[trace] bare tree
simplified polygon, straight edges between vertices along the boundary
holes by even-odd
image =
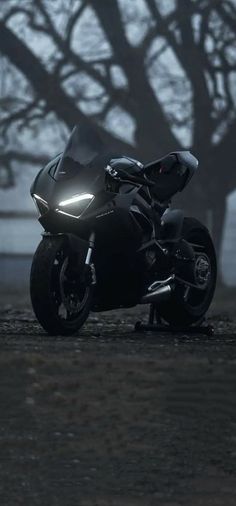
[[[200,160],[199,174],[183,196],[185,209],[205,221],[208,208],[213,210],[213,234],[219,250],[225,210],[226,195],[235,188],[235,157],[234,142],[236,130],[236,103],[235,90],[236,68],[236,5],[234,0],[177,0],[167,9],[168,2],[161,0],[142,0],[144,14],[137,16],[138,3],[118,0],[78,0],[71,2],[61,0],[53,3],[42,0],[31,2],[16,3],[6,8],[0,24],[0,50],[23,75],[31,90],[22,108],[8,105],[8,114],[1,123],[4,128],[19,120],[30,123],[40,120],[52,112],[69,128],[79,121],[90,123],[112,147],[122,152],[148,160],[173,150],[191,147]],[[125,114],[134,126],[133,139],[115,128],[110,118],[123,118]],[[37,53],[35,44],[30,49],[30,35],[48,39],[53,49],[49,55]],[[19,28],[23,18],[29,32],[26,36],[13,27],[13,21],[18,19]],[[136,25],[140,30],[141,36],[131,37],[131,27]]]

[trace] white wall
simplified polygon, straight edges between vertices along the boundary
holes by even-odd
[[[222,270],[223,274],[223,278],[225,282],[228,286],[236,286],[236,191],[229,195],[227,205],[227,212],[225,222],[224,232],[223,237],[222,252],[220,266]]]
[[[39,169],[33,167],[27,166],[24,171],[20,170],[16,163],[15,170],[16,185],[8,189],[0,189],[0,254],[32,254],[40,240],[40,235],[42,228],[37,220],[37,212],[30,194],[30,187]],[[7,217],[12,213],[21,216],[22,213],[29,217],[18,219]]]
[[[20,219],[0,219],[0,253],[5,255],[10,254],[30,254],[34,252],[41,238],[41,234],[43,230],[37,220],[37,214],[35,218],[25,219],[24,218]]]

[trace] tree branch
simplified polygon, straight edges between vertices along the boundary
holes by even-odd
[[[104,0],[101,3],[96,0],[89,0],[98,17],[109,42],[111,44],[115,58],[118,63],[122,68],[128,80],[129,98],[129,103],[132,104],[133,115],[137,124],[138,142],[142,139],[142,143],[146,146],[147,155],[152,156],[158,156],[162,150],[169,150],[179,146],[179,143],[172,132],[166,116],[154,92],[148,79],[142,52],[139,47],[135,48],[130,45],[126,37],[117,0]],[[150,136],[150,131],[157,131],[157,137],[159,141],[159,145],[155,142],[154,138]]]
[[[37,107],[38,101],[39,100],[35,100],[35,101],[28,103],[25,107],[20,109],[17,111],[10,114],[7,117],[3,118],[0,122],[0,127],[5,135],[7,131],[14,122],[21,120],[25,123],[29,120],[28,115],[30,113]]]
[[[93,66],[94,62],[89,63],[85,61],[76,53],[72,50],[67,37],[65,40],[57,31],[42,1],[40,0],[36,0],[36,4],[45,19],[45,25],[40,25],[32,20],[32,17],[30,23],[32,28],[38,31],[41,31],[51,36],[53,41],[56,45],[63,55],[63,57],[56,66],[55,71],[55,77],[58,78],[58,72],[62,66],[62,64],[70,61],[79,71],[83,71],[90,77],[100,84],[103,87],[113,100],[114,104],[120,105],[120,107],[124,107],[131,114],[133,114],[133,110],[129,103],[127,90],[123,89],[117,89],[113,88],[105,77]],[[83,4],[86,8],[87,0]],[[78,12],[80,13],[83,11],[78,8]],[[74,25],[76,21],[74,18]]]
[[[24,43],[0,20],[0,30],[1,34],[0,41],[0,51],[7,56],[10,60],[25,76],[31,84],[35,91],[36,95],[46,101],[47,111],[53,111],[70,129],[79,122],[88,125],[92,128],[103,138],[104,142],[114,149],[134,155],[136,151],[131,145],[117,138],[101,126],[91,122],[81,110],[75,106],[73,100],[67,95],[54,78],[44,67],[40,61]]]
[[[40,165],[46,164],[49,160],[50,156],[43,154],[35,155],[35,154],[24,151],[8,150],[8,151],[0,153],[0,165],[4,165],[10,162],[10,161],[14,161],[23,162],[31,164]]]
[[[215,7],[215,9],[224,21],[232,31],[235,35],[236,27],[236,9],[232,7],[234,6],[225,0],[223,1],[218,1]],[[230,7],[231,13],[230,15],[226,8],[226,6]]]

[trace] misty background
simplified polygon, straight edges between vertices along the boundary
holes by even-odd
[[[188,215],[197,217],[208,226],[215,242],[221,271],[220,282],[230,286],[236,286],[236,28],[236,0],[20,0],[0,1],[0,272],[2,289],[27,286],[32,255],[40,239],[41,228],[37,221],[37,214],[29,192],[31,183],[42,165],[62,150],[73,126],[79,122],[95,125],[110,149],[138,158],[145,163],[175,150],[190,149],[199,160],[199,170],[186,190],[174,199],[174,206],[181,206]]]

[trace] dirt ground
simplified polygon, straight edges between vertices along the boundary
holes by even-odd
[[[145,310],[137,309],[92,315],[79,336],[72,338],[53,338],[46,336],[34,319],[26,297],[5,299],[0,314],[0,331],[1,343],[0,368],[0,504],[10,506],[150,506],[236,506],[236,318],[234,313],[235,291],[226,294],[218,294],[209,317],[215,328],[215,335],[211,337],[196,334],[179,336],[133,332],[133,322],[145,316]]]

